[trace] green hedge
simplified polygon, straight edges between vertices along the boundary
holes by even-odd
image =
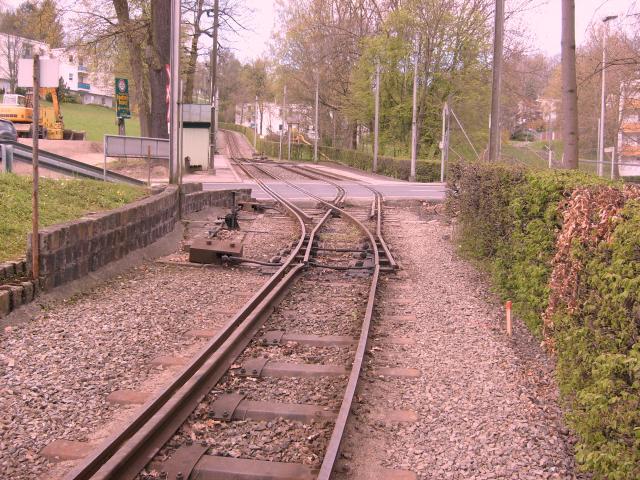
[[[343,149],[321,146],[319,148],[320,158],[325,159],[365,171],[372,171],[373,155],[368,153],[349,149]],[[381,156],[378,163],[378,174],[408,181],[410,173],[410,160]],[[440,161],[419,160],[416,165],[416,180],[422,182],[440,182]],[[302,144],[291,144],[291,161],[313,161],[313,146]],[[258,139],[257,150],[270,157],[277,158],[279,154],[279,143]],[[237,131],[243,133],[253,144],[255,132],[251,129],[237,124],[221,123],[219,128]],[[283,143],[283,157],[287,157],[287,145]]]
[[[576,239],[570,246],[573,256],[583,259],[583,268],[578,276],[579,309],[559,308],[554,317],[554,327],[551,333],[558,357],[558,382],[569,409],[568,422],[579,437],[576,458],[581,465],[602,480],[638,480],[640,476],[640,204],[629,200],[621,214],[613,217],[616,224],[612,239],[599,241],[595,251],[588,251]],[[549,302],[552,261],[557,250],[556,241],[561,230],[569,196],[577,187],[621,189],[621,184],[614,184],[587,174],[573,171],[532,171],[512,166],[484,164],[456,165],[450,169],[447,208],[458,216],[460,226],[458,239],[463,253],[479,261],[492,273],[496,289],[502,297],[513,301],[515,311],[536,334],[540,335],[543,314]]]
[[[573,254],[583,256],[584,269],[581,274],[577,309],[566,310],[554,316],[554,333],[558,355],[558,374],[561,390],[565,397],[571,400],[570,422],[580,439],[577,449],[577,460],[596,473],[596,478],[611,480],[640,479],[640,203],[632,199],[623,209],[610,241],[600,242],[595,251],[585,251],[581,245],[574,245]]]

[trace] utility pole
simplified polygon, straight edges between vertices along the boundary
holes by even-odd
[[[561,52],[562,87],[562,133],[564,148],[561,167],[568,169],[578,169],[578,147],[579,141],[576,66],[575,18],[575,0],[562,0],[562,29]]]
[[[418,66],[420,54],[419,41],[419,37],[416,33],[415,42],[415,55],[414,64],[413,87],[412,123],[411,154],[411,165],[409,181],[414,182],[416,178],[417,145],[418,141],[417,122],[417,107],[418,85]]]
[[[442,125],[441,152],[441,182],[444,182],[445,174],[445,169],[448,162],[449,144],[450,129],[449,112],[448,104],[449,103],[445,102],[443,107],[442,116]]]
[[[178,184],[179,146],[179,105],[180,99],[178,98],[180,89],[179,81],[180,75],[180,38],[181,16],[181,0],[171,0],[171,46],[170,69],[170,153],[169,184]]]
[[[500,144],[501,140],[500,136],[501,104],[500,98],[501,92],[503,61],[504,25],[504,0],[496,0],[495,13],[494,39],[493,62],[492,98],[491,107],[490,134],[489,153],[489,160],[496,163],[500,157]]]
[[[599,147],[597,159],[598,161],[598,165],[597,172],[599,176],[603,176],[604,170],[604,161],[605,157],[604,152],[605,147],[606,101],[606,43],[609,31],[609,21],[617,18],[617,15],[605,17],[602,21],[604,25],[603,33],[602,54],[602,60],[601,105],[600,113],[599,134],[598,143]]]
[[[374,118],[374,136],[373,157],[372,170],[374,173],[377,172],[378,165],[379,133],[379,117],[380,95],[380,64],[378,61],[376,64],[375,93]]]
[[[284,85],[283,91],[282,114],[280,134],[279,151],[279,160],[282,160],[282,156],[283,138],[285,130],[284,131],[286,119],[286,85]]]
[[[259,104],[258,97],[256,94],[255,103],[255,118],[254,139],[254,149],[258,150],[257,149],[258,127],[258,116]]]
[[[288,153],[287,160],[290,161],[291,159],[291,141],[292,133],[289,124],[287,124],[288,134]]]
[[[316,81],[315,104],[315,123],[314,127],[315,131],[314,152],[314,162],[317,163],[318,161],[318,151],[319,127],[319,71],[316,76]]]
[[[217,84],[217,68],[218,46],[219,11],[219,0],[215,0],[213,8],[213,22],[212,45],[210,65],[211,76],[210,101],[211,105],[209,151],[209,160],[208,171],[215,174],[216,131],[216,116],[217,104],[216,100]]]

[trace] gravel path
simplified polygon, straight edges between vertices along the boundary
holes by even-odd
[[[575,473],[572,440],[563,422],[553,375],[553,364],[521,322],[516,320],[514,338],[508,341],[502,330],[503,310],[486,288],[487,282],[472,266],[457,257],[450,241],[452,227],[434,218],[421,218],[408,210],[388,209],[388,238],[405,270],[398,279],[383,282],[373,334],[375,339],[369,352],[367,367],[354,410],[357,421],[351,418],[336,479],[381,479],[379,467],[413,471],[421,479],[562,479],[585,478]],[[421,378],[404,379],[376,376],[373,369],[386,366],[412,367],[421,370]],[[411,409],[418,414],[418,422],[392,422],[387,414],[391,409]],[[412,337],[416,345],[392,346],[383,340],[390,335]]]

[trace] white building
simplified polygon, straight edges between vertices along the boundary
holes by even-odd
[[[31,58],[34,54],[47,55],[49,52],[49,46],[45,43],[9,34],[0,33],[0,89],[10,94],[13,83],[17,82],[17,66],[19,58]]]
[[[259,134],[262,138],[271,135],[279,135],[283,125],[282,113],[282,105],[274,103],[263,103],[256,108],[256,103],[243,103],[236,105],[235,118],[235,123],[249,128],[254,129],[257,123]],[[287,107],[287,118],[284,124],[284,132],[290,127],[301,132],[314,139],[313,113],[313,109],[307,105],[299,104],[289,104]]]
[[[633,82],[625,86],[622,100],[620,103],[620,126],[618,134],[618,151],[619,172],[621,176],[640,176],[640,82]]]
[[[79,96],[83,104],[94,104],[113,107],[114,99],[113,76],[92,72],[84,63],[82,58],[72,49],[52,49],[50,56],[59,59],[60,71],[60,76],[68,88]]]
[[[12,78],[17,80],[17,66],[19,58],[30,58],[37,53],[44,57],[57,58],[59,62],[59,76],[70,90],[79,97],[84,104],[97,104],[112,107],[114,99],[114,89],[112,76],[91,71],[73,49],[51,49],[47,44],[21,37],[0,33],[0,88],[7,92],[11,92],[12,84]]]

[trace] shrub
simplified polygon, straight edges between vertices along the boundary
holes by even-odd
[[[575,308],[560,308],[554,316],[554,337],[558,354],[558,375],[562,392],[571,407],[569,418],[570,424],[580,438],[577,450],[577,460],[595,474],[595,478],[611,480],[640,479],[640,202],[632,199],[622,210],[610,240],[598,242],[594,249],[576,241],[572,246],[573,254],[583,262]]]
[[[576,171],[530,171],[503,165],[472,164],[452,166],[449,178],[451,192],[446,200],[449,211],[457,215],[460,223],[459,238],[463,252],[480,261],[492,272],[496,288],[502,296],[513,300],[515,312],[539,335],[543,317],[558,358],[557,379],[568,408],[568,423],[579,437],[576,458],[583,468],[592,472],[597,480],[634,480],[640,478],[640,219],[640,187],[607,181]]]
[[[498,164],[453,164],[449,173],[449,185],[448,210],[456,212],[460,222],[460,233],[459,240],[463,254],[483,262],[492,273],[496,288],[501,297],[512,299],[514,312],[520,316],[534,333],[539,334],[542,326],[541,317],[547,306],[549,293],[549,280],[552,268],[556,236],[561,226],[561,206],[577,185],[605,183],[600,179],[576,171],[532,171],[517,166]]]

